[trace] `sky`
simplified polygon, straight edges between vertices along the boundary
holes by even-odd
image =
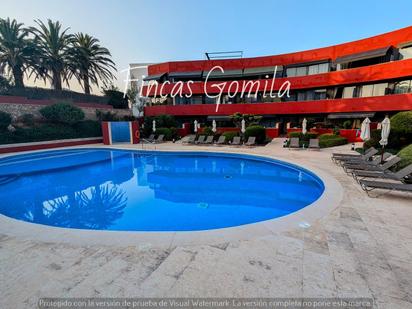
[[[124,73],[119,72],[127,68],[129,63],[158,62],[204,59],[204,52],[242,50],[244,57],[272,55],[322,47],[347,42],[383,33],[411,25],[412,0],[397,0],[395,6],[386,0],[245,0],[81,0],[0,0],[0,18],[14,18],[28,26],[34,25],[33,19],[58,20],[73,33],[80,32],[88,33],[98,38],[111,52],[118,69],[116,85],[123,87]]]

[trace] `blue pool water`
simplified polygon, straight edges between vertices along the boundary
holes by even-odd
[[[0,160],[0,213],[11,218],[39,224],[61,227],[83,229],[134,231],[179,231],[204,230],[236,226],[276,218],[290,214],[312,203],[322,195],[324,188],[322,181],[315,175],[308,171],[280,161],[259,158],[254,156],[195,152],[147,152],[101,149],[70,149],[72,150],[51,151],[8,157]]]

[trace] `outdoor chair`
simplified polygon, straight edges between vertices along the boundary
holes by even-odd
[[[185,137],[183,141],[182,139],[182,143],[190,144],[194,144],[195,142],[196,136],[194,135],[190,135],[186,137]]]
[[[241,137],[237,136],[233,137],[233,139],[231,145],[240,145],[241,143]]]
[[[205,137],[207,136],[202,135],[201,134],[195,142],[195,144],[203,144],[205,140]]]
[[[361,158],[362,155],[360,154],[353,154],[337,153],[333,153],[331,159],[336,163],[338,162],[336,161],[343,160],[352,158],[356,159],[357,158]],[[377,150],[373,147],[368,148],[363,155],[367,155],[371,152]]]
[[[401,161],[401,157],[395,156],[383,164],[375,165],[364,166],[360,169],[352,170],[351,174],[355,180],[359,182],[359,178],[363,177],[362,176],[362,173],[366,171],[369,172],[385,172],[390,168],[396,164]]]
[[[256,137],[252,136],[250,136],[245,144],[247,146],[252,146],[256,145]]]
[[[318,150],[320,149],[319,140],[320,139],[310,139],[309,142],[308,149],[318,149]]]
[[[289,145],[289,149],[292,148],[300,148],[299,138],[290,138]]]
[[[356,173],[356,177],[359,178],[369,178],[386,179],[402,181],[404,181],[405,177],[406,177],[412,174],[412,164],[411,164],[396,172],[386,171],[381,172],[371,171],[359,171]]]
[[[216,145],[221,145],[225,144],[226,140],[226,137],[222,135],[223,136],[220,136],[216,143]]]
[[[375,149],[366,154],[359,156],[361,157],[351,158],[339,158],[336,162],[341,165],[342,165],[345,163],[350,163],[354,164],[358,163],[367,162],[375,155],[378,154],[379,150]]]
[[[158,138],[154,140],[154,143],[162,143],[164,140],[164,136],[165,135],[161,134],[157,137]]]
[[[396,191],[407,192],[412,193],[412,184],[409,184],[390,182],[372,181],[366,180],[360,180],[360,184],[362,188],[365,192],[367,192],[368,196],[372,197],[370,194],[371,191],[377,189],[387,190],[386,194],[387,193],[391,191]],[[375,196],[373,197],[377,197],[379,196]]]
[[[202,143],[204,144],[212,144],[213,142],[213,140],[214,136],[212,135],[208,136],[207,136],[206,140]]]
[[[351,170],[360,170],[365,169],[369,166],[377,166],[382,162],[382,158],[385,162],[386,160],[387,159],[393,155],[390,153],[385,152],[383,155],[378,155],[371,161],[353,163],[352,161],[342,163],[343,168],[346,173],[350,173]]]

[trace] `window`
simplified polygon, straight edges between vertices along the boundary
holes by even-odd
[[[306,92],[304,91],[299,91],[297,94],[297,101],[302,101],[306,100]]]
[[[319,65],[311,65],[310,67],[309,65],[308,74],[309,75],[318,74],[319,72]]]
[[[296,67],[292,68],[287,68],[286,73],[287,73],[287,77],[292,77],[297,76],[296,71]]]
[[[303,67],[297,67],[296,70],[296,76],[303,76],[307,75],[307,67],[305,66]]]
[[[412,45],[405,47],[400,49],[399,51],[400,55],[400,60],[407,59],[408,59],[412,58]]]
[[[319,73],[325,73],[329,72],[329,63],[323,63],[319,64]]]
[[[373,96],[381,96],[385,95],[386,88],[388,88],[388,83],[380,83],[378,84],[374,84],[373,92]]]
[[[321,100],[326,99],[326,89],[319,89],[314,91],[314,99],[317,100]]]
[[[411,91],[411,80],[403,80],[405,81],[400,81],[396,83],[395,84],[394,93],[397,94],[407,93]]]
[[[343,89],[343,93],[342,97],[345,98],[352,98],[354,97],[354,93],[356,88],[355,86],[350,86],[352,87],[346,87]]]
[[[195,97],[195,95],[191,97],[191,104],[202,104],[202,96],[200,95],[196,95]]]
[[[362,85],[361,93],[361,97],[368,97],[373,96],[373,86],[375,85],[364,85],[363,87]]]

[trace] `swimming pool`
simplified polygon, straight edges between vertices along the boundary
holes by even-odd
[[[246,155],[203,152],[158,152],[106,149],[75,149],[43,152],[7,157],[0,160],[0,214],[28,222],[52,226],[79,229],[130,231],[197,231],[231,227],[273,219],[293,213],[311,204],[321,196],[324,190],[324,184],[316,175],[300,167],[276,160]]]

